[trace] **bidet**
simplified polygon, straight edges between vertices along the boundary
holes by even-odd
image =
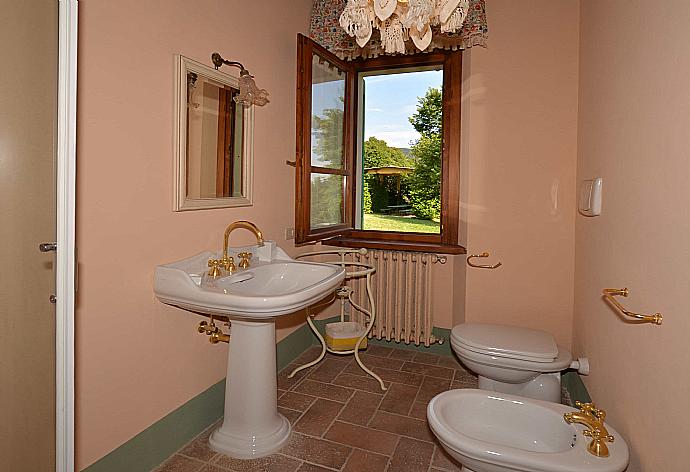
[[[629,453],[626,441],[609,425],[604,425],[603,420],[594,427],[611,436],[608,457],[596,457],[588,451],[588,441],[583,441],[583,432],[591,429],[594,422],[586,428],[579,424],[568,424],[562,415],[582,413],[568,406],[509,394],[475,389],[461,389],[443,392],[432,399],[427,408],[427,416],[430,428],[450,455],[463,465],[463,472],[623,472],[628,465]]]

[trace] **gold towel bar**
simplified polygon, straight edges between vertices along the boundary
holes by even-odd
[[[501,266],[503,264],[500,262],[495,263],[497,264],[491,265],[487,265],[475,264],[470,260],[473,258],[485,258],[491,255],[486,251],[478,255],[472,254],[467,256],[467,260],[466,261],[468,265],[475,268],[490,269],[495,269]]]
[[[650,314],[643,314],[632,312],[623,307],[614,297],[619,296],[627,297],[629,292],[627,288],[617,289],[607,288],[602,291],[604,299],[615,307],[626,316],[633,318],[641,323],[652,323],[658,325],[662,325],[663,317],[660,313]]]

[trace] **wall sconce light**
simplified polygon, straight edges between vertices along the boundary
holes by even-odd
[[[211,57],[216,70],[223,65],[228,65],[240,68],[239,87],[240,92],[234,99],[237,103],[246,107],[252,104],[259,106],[263,106],[269,102],[267,89],[259,89],[254,80],[254,78],[244,66],[239,62],[233,61],[229,61],[221,57],[220,53],[214,52]]]

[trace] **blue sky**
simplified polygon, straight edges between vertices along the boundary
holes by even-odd
[[[443,71],[427,71],[369,76],[365,77],[365,97],[364,136],[365,140],[372,136],[385,141],[390,147],[409,148],[419,135],[407,119],[416,111],[419,97],[423,97],[430,87],[442,87]],[[341,98],[344,94],[344,80],[330,80],[314,84],[312,88],[312,109],[314,115],[323,116],[323,111],[329,108],[344,109]],[[312,151],[312,165],[325,165],[313,148]]]
[[[395,147],[410,148],[410,143],[418,139],[419,135],[410,124],[408,119],[416,110],[418,98],[423,96],[430,87],[441,88],[443,77],[443,71],[424,71],[416,72],[365,77],[365,140],[372,136],[387,142],[389,146]]]

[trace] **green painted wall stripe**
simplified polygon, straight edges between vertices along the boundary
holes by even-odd
[[[591,402],[591,398],[579,374],[574,371],[568,371],[561,376],[562,385],[567,389],[574,406],[574,401],[579,401],[585,403]]]
[[[293,332],[277,344],[277,370],[280,371],[283,369],[307,349],[311,346],[314,336],[308,325],[304,324],[301,327]]]
[[[209,426],[222,417],[224,405],[225,380],[219,382],[181,406],[87,468],[82,472],[149,472]],[[282,370],[310,346],[320,343],[306,323],[277,344],[277,369]],[[427,347],[390,341],[371,339],[370,344],[449,356],[453,355],[450,344],[450,329],[434,328],[434,335],[438,338],[445,338],[445,342]],[[589,402],[591,399],[584,384],[576,372],[568,372],[561,378],[573,401]],[[322,332],[326,323],[336,321],[338,316],[323,320],[316,320],[316,325]]]
[[[131,439],[95,463],[85,469],[89,472],[115,472],[119,471],[140,472],[149,472],[194,437],[222,416],[224,400],[225,382],[224,380],[209,388]]]
[[[224,406],[225,380],[222,380],[175,410],[105,456],[83,470],[83,472],[149,472],[213,423],[222,417]],[[295,359],[311,345],[313,336],[308,326],[304,325],[277,344],[277,369],[281,370]]]
[[[225,381],[223,380],[208,389],[178,408],[96,462],[82,471],[87,472],[148,472],[154,468],[209,426],[222,417],[224,398]],[[311,345],[318,344],[318,340],[311,331],[306,323],[277,344],[277,367],[279,371],[283,369],[307,349]],[[452,355],[449,342],[450,329],[434,328],[434,334],[438,337],[444,337],[446,341],[443,345],[435,344],[428,348],[410,344],[373,340],[369,342],[373,344],[444,355]],[[326,323],[336,321],[338,316],[324,320],[317,320],[316,325],[323,332]]]

